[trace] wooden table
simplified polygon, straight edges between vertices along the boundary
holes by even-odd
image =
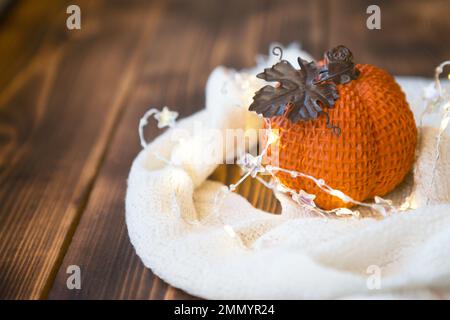
[[[31,0],[17,2],[0,19],[0,298],[42,299],[176,299],[193,297],[166,284],[144,267],[130,244],[124,219],[124,199],[127,177],[131,162],[140,149],[137,134],[138,120],[149,106],[175,106],[183,118],[204,106],[204,86],[210,72],[219,64],[237,68],[252,67],[257,53],[266,53],[269,43],[298,41],[317,58],[329,47],[342,43],[350,47],[359,61],[376,64],[396,74],[432,76],[434,66],[450,56],[449,0],[421,1],[377,1],[381,8],[381,30],[368,30],[366,8],[374,1],[331,0],[307,1],[254,0],[210,1],[89,1]],[[275,212],[278,206],[268,191],[250,181],[239,189],[254,205]],[[66,25],[66,9],[69,4],[78,4],[81,9],[81,30],[67,30]],[[81,266],[82,290],[69,290],[66,285],[68,265]],[[220,167],[214,175],[217,180],[230,182],[238,176],[236,168]],[[147,134],[150,140],[160,133],[155,129],[148,129]]]

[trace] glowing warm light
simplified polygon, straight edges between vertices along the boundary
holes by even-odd
[[[267,143],[270,145],[278,141],[279,139],[278,129],[271,129],[269,132],[267,140]]]
[[[443,131],[446,129],[450,121],[450,117],[444,117],[446,118],[442,119],[440,126],[440,130]]]
[[[281,192],[285,193],[289,191],[289,189],[285,187],[285,186],[281,184],[277,184],[276,186],[276,190],[280,191]]]
[[[347,208],[340,208],[335,211],[336,215],[341,216],[351,215],[355,215],[356,212],[358,216],[359,214],[359,212],[357,211],[353,211]]]
[[[233,228],[229,225],[224,225],[224,227],[223,227],[225,231],[230,237],[234,238],[236,237],[236,233]]]
[[[331,195],[337,197],[343,201],[345,202],[349,202],[349,197],[345,195],[342,191],[338,190],[332,190],[328,193]]]

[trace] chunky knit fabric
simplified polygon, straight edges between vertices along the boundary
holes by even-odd
[[[178,123],[177,128],[182,128],[191,134],[181,145],[176,143],[170,138],[176,128],[164,132],[137,156],[130,171],[126,196],[126,222],[131,242],[144,264],[165,281],[194,295],[206,298],[227,299],[380,298],[450,298],[450,140],[447,136],[443,138],[435,181],[431,181],[431,173],[436,150],[435,145],[436,129],[429,128],[423,132],[419,156],[414,166],[413,177],[385,197],[400,202],[413,191],[413,209],[381,219],[365,218],[325,219],[297,205],[288,197],[277,194],[282,207],[282,215],[276,215],[256,209],[243,197],[235,193],[229,194],[216,212],[215,196],[223,185],[206,180],[216,166],[194,166],[188,159],[200,149],[216,144],[217,140],[195,134],[195,123],[199,122],[218,129],[255,127],[258,123],[245,108],[248,104],[248,95],[243,91],[232,70],[218,67],[211,75],[206,88],[206,109]],[[416,116],[422,111],[421,89],[432,80],[403,78],[399,81]],[[153,151],[178,162],[179,166],[169,166],[152,155]],[[294,62],[299,55],[307,59],[300,50],[285,50],[285,56]],[[224,229],[224,224],[231,226],[241,240],[244,247]],[[373,286],[373,278],[379,274],[379,286]],[[435,118],[426,125],[439,125]],[[249,70],[254,74],[265,66],[258,66],[257,70]],[[229,94],[224,96],[224,83]]]
[[[325,116],[309,121],[303,121],[293,124],[283,116],[272,118],[270,122],[273,129],[279,129],[280,141],[270,156],[274,159],[278,159],[280,167],[301,172],[324,179],[329,186],[342,191],[360,202],[372,197],[385,195],[401,182],[411,168],[414,161],[417,133],[413,115],[402,91],[391,75],[379,68],[369,65],[358,65],[357,67],[361,72],[359,78],[344,85],[337,85],[340,97],[336,102],[335,107],[327,110],[332,125],[340,127],[342,133],[338,137],[326,124],[327,120]],[[277,173],[280,180],[290,188],[298,190],[302,189],[317,196],[315,200],[316,204],[325,209],[348,206],[339,199],[322,191],[310,180],[298,177],[294,178],[286,173]],[[274,152],[278,152],[278,156],[274,157]]]

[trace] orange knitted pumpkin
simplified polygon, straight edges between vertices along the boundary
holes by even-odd
[[[285,116],[288,109],[284,109],[284,115],[269,117],[269,122],[272,129],[279,129],[279,139],[277,148],[279,167],[305,173],[322,179],[333,188],[341,191],[356,200],[361,201],[388,193],[400,183],[411,168],[414,160],[417,134],[414,118],[403,93],[393,77],[382,69],[369,65],[355,65],[359,74],[357,78],[344,84],[336,84],[336,89],[339,97],[335,100],[335,104],[326,110],[328,117],[318,115],[317,118],[294,123]],[[277,172],[276,175],[282,183],[292,189],[305,191],[316,195],[315,204],[324,209],[331,209],[339,207],[351,207],[352,203],[347,203],[319,189],[313,181],[300,177],[293,177],[287,173]],[[330,128],[330,124],[340,128],[339,136]],[[317,108],[324,107],[321,102]]]

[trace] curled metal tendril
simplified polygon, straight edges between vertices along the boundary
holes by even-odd
[[[282,47],[278,46],[276,46],[272,48],[272,54],[280,59],[278,60],[281,61],[283,57],[283,51]]]
[[[327,128],[331,129],[333,133],[339,137],[341,133],[341,128],[338,126],[333,125],[331,124],[329,114],[326,112],[322,111],[321,114],[324,114],[326,118],[326,124]]]

